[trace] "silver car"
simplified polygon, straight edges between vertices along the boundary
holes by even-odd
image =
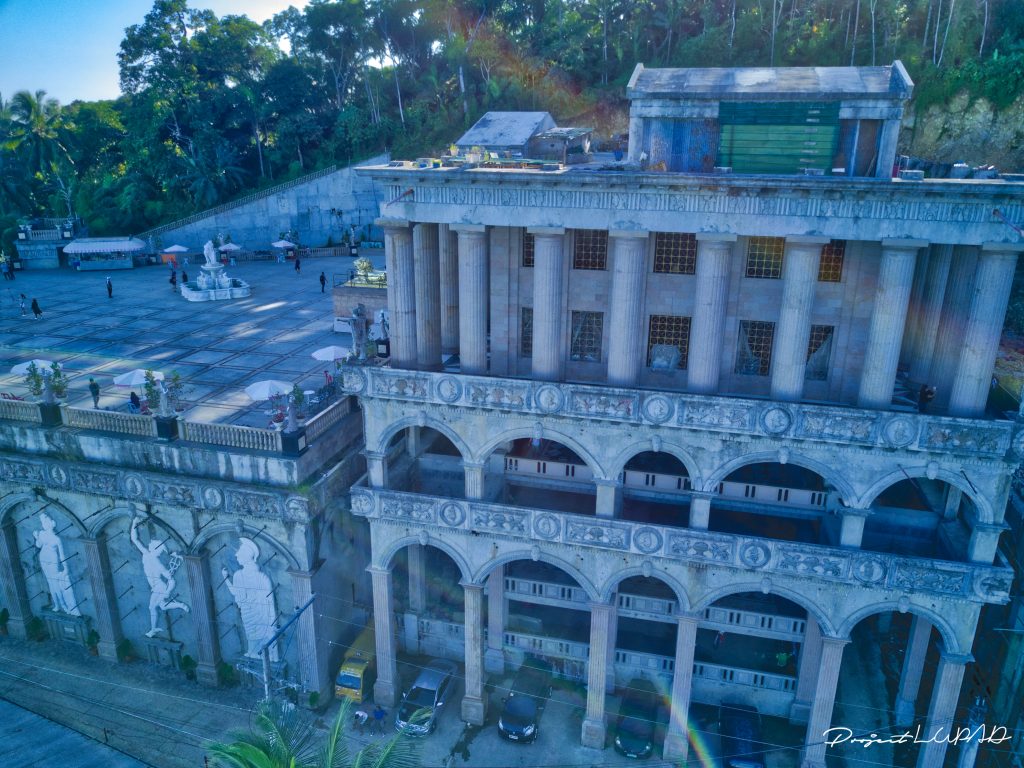
[[[435,731],[438,715],[453,688],[458,669],[454,662],[442,659],[433,659],[423,668],[411,689],[406,692],[396,714],[395,726],[397,730],[413,735],[424,735]]]

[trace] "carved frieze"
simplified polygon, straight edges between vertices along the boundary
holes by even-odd
[[[91,469],[74,469],[70,472],[72,489],[90,493],[106,495],[118,495],[118,477],[116,473],[99,471]]]
[[[968,575],[966,572],[946,570],[935,566],[926,567],[906,561],[899,561],[896,565],[893,581],[893,586],[912,590],[919,590],[949,594],[963,594]]]
[[[158,501],[173,505],[192,507],[197,506],[197,490],[195,484],[154,480],[150,484],[150,496],[154,501]]]
[[[404,375],[376,376],[373,381],[373,390],[376,395],[391,396],[402,399],[409,399],[422,400],[427,398],[429,387],[429,377],[404,373]]]
[[[693,535],[685,533],[670,533],[668,539],[667,551],[673,556],[684,560],[730,564],[733,560],[734,542],[729,539],[710,539],[705,535]]]
[[[33,482],[38,482],[43,480],[43,470],[42,466],[37,464],[12,460],[0,462],[0,479],[12,481]]]
[[[593,521],[571,520],[567,522],[565,539],[567,542],[620,550],[625,550],[629,548],[630,534],[630,527],[616,524]]]
[[[277,496],[269,494],[241,491],[229,490],[226,495],[226,504],[228,512],[244,517],[271,518],[281,517],[282,507],[281,499]]]
[[[740,431],[746,432],[753,431],[753,420],[754,412],[751,406],[743,403],[731,404],[724,402],[714,402],[708,403],[690,399],[684,399],[678,418],[679,425],[689,427],[697,427],[715,430]]]
[[[418,501],[407,498],[386,498],[381,505],[381,515],[386,518],[405,520],[418,523],[426,524],[434,522],[434,504],[427,501]]]
[[[482,384],[474,382],[469,384],[467,390],[469,405],[514,410],[524,410],[527,406],[528,386],[508,383],[495,385],[491,384]]]
[[[871,443],[875,416],[866,414],[862,415],[846,414],[822,410],[824,411],[804,411],[797,432],[798,436],[815,439],[862,443]]]
[[[637,395],[606,394],[591,390],[570,390],[567,412],[583,416],[602,417],[629,420],[635,415],[637,406]]]
[[[827,554],[808,548],[795,547],[791,545],[780,544],[776,546],[777,563],[776,570],[784,572],[803,574],[811,574],[831,578],[840,578],[845,572],[847,558]]]
[[[990,427],[973,423],[969,424],[952,422],[933,422],[927,424],[921,443],[924,448],[931,450],[943,450],[955,452],[988,453],[1002,453],[1009,447],[1005,444],[1008,437],[1006,430],[1000,427]]]
[[[372,512],[374,508],[374,497],[369,490],[354,487],[351,491],[351,508],[353,513],[360,516],[369,516]]]
[[[528,521],[528,513],[482,506],[474,506],[472,510],[472,528],[483,529],[503,533],[522,535],[528,535],[529,530]]]

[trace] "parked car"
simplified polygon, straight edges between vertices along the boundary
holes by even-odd
[[[529,657],[521,665],[514,678],[508,696],[505,700],[498,722],[499,733],[506,739],[519,742],[531,742],[537,738],[540,716],[551,693],[552,681],[552,667],[548,662],[541,659]]]
[[[412,735],[426,735],[436,730],[437,718],[449,695],[454,686],[453,682],[457,674],[458,668],[454,662],[442,659],[433,659],[420,672],[412,688],[406,692],[396,714],[395,725],[396,729]]]
[[[719,729],[722,753],[722,763],[725,768],[766,768],[764,745],[761,741],[761,720],[757,709],[749,705],[724,703],[720,706],[719,719]]]
[[[633,678],[628,684],[623,695],[619,711],[614,740],[615,750],[627,757],[643,759],[650,757],[654,749],[654,739],[660,694],[650,681],[640,678]]]

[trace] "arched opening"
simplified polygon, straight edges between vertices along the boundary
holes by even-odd
[[[410,427],[396,432],[389,442],[387,450],[387,466],[388,488],[396,490],[455,498],[463,498],[465,486],[462,454],[449,437],[432,427]]]
[[[594,515],[596,501],[596,487],[593,481],[593,471],[573,449],[560,442],[544,438],[520,438],[502,444],[491,453],[485,468],[485,498],[496,502],[579,514]]]
[[[953,560],[965,560],[971,533],[970,526],[977,518],[977,510],[972,500],[958,488],[943,481],[918,477],[905,479],[890,486],[880,493],[871,504],[871,513],[865,520],[862,548],[874,551]]]
[[[616,687],[627,685],[630,680],[637,677],[657,680],[659,689],[670,691],[673,676],[678,617],[680,610],[677,595],[670,586],[658,578],[635,576],[623,580],[616,589],[615,602],[617,612],[616,631],[611,641],[614,652],[614,678]]]
[[[462,575],[458,564],[444,550],[428,545],[412,544],[399,551],[392,560],[395,610],[401,617],[398,628],[401,648],[405,652],[462,661],[464,657],[464,592],[461,585]]]
[[[622,475],[623,489],[622,519],[660,525],[684,527],[689,523],[689,492],[692,488],[687,468],[676,456],[662,452],[645,451],[634,456],[625,464]]]
[[[717,487],[718,497],[713,500],[709,526],[712,531],[809,543],[818,543],[838,540],[839,520],[826,523],[824,516],[830,490],[824,478],[812,471],[794,464],[768,463],[756,463],[743,466],[730,473]]]

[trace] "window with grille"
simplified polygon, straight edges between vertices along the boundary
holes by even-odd
[[[572,331],[570,349],[570,358],[574,361],[601,362],[603,328],[603,313],[597,312],[573,311],[571,315],[572,325]]]
[[[521,314],[520,339],[520,353],[522,357],[528,358],[532,358],[533,315],[533,309],[530,307],[521,307]]]
[[[826,325],[812,325],[807,352],[807,364],[805,370],[805,379],[820,381],[827,380],[834,333],[834,327]]]
[[[745,277],[754,278],[777,279],[781,278],[785,238],[765,237],[752,237],[748,239]]]
[[[819,265],[818,281],[825,282],[840,282],[842,277],[846,240],[833,240],[822,247]]]
[[[697,250],[697,242],[694,234],[686,233],[656,233],[655,244],[654,273],[684,274],[694,274],[695,270]]]
[[[765,376],[769,374],[775,323],[762,321],[745,321],[740,321],[736,358],[735,373],[749,375]]]
[[[679,316],[651,315],[649,322],[649,332],[647,358],[647,367],[652,365],[652,351],[656,345],[666,345],[678,348],[680,355],[676,368],[687,369],[688,352],[691,318]]]
[[[522,267],[534,267],[534,261],[535,249],[534,251],[535,240],[534,235],[530,233],[524,233],[522,251]]]
[[[574,247],[573,268],[580,270],[605,270],[607,266],[607,249],[608,243],[607,230],[576,230],[574,237]]]

